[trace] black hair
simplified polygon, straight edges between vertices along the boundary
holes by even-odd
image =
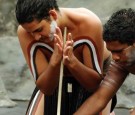
[[[127,9],[122,9],[114,13],[113,14],[104,26],[103,35],[103,39],[106,41],[119,41],[121,43],[126,43],[130,45],[132,45],[135,41],[135,11],[133,9],[129,8]]]
[[[49,13],[49,12],[51,9],[55,9],[55,10],[59,11],[58,4],[57,6],[57,1],[55,0],[18,0],[16,6],[15,15],[16,13],[16,18],[19,24],[29,23],[33,21],[35,19],[39,21],[41,21],[43,19],[48,19],[50,18]]]

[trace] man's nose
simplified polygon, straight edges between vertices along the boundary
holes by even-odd
[[[120,60],[120,56],[118,54],[114,53],[112,53],[112,56],[113,60],[118,61]]]
[[[34,35],[35,40],[39,41],[41,37],[42,36],[38,33],[33,33],[33,37]]]

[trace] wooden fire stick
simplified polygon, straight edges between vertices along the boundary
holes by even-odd
[[[63,68],[64,70],[63,60],[61,61],[60,72],[59,83],[58,92],[58,96],[57,109],[57,115],[60,115],[61,111],[61,104],[62,94],[62,90],[63,76]],[[66,26],[64,29],[64,39],[63,44],[65,44],[66,40],[67,30]]]

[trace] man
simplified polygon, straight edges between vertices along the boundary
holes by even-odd
[[[103,37],[106,43],[107,49],[111,51],[114,62],[113,60],[112,62],[105,78],[102,82],[100,86],[96,92],[89,98],[85,101],[79,109],[74,115],[94,115],[103,109],[112,97],[118,90],[122,84],[129,73],[135,74],[135,11],[131,9],[121,9],[113,14],[104,26],[104,28]],[[131,115],[135,115],[135,111],[134,110],[131,114]]]
[[[32,73],[35,80],[36,88],[33,94],[28,107],[26,114],[31,115],[56,115],[57,109],[57,100],[58,88],[60,72],[60,66],[62,59],[64,64],[64,76],[62,90],[62,96],[61,115],[72,115],[90,95],[96,90],[100,83],[103,78],[102,75],[103,68],[102,67],[105,60],[109,62],[110,56],[110,52],[105,49],[103,40],[102,39],[102,26],[101,22],[97,16],[92,12],[84,8],[58,8],[56,0],[18,0],[16,7],[16,18],[20,25],[18,28],[18,36],[23,53],[27,63]],[[63,38],[64,27],[67,27],[67,33],[68,31],[65,44]],[[110,112],[110,107],[109,103],[107,108],[104,115],[108,115]],[[107,68],[108,64],[105,69]]]

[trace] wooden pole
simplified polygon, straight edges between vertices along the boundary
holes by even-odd
[[[60,72],[59,83],[58,92],[58,96],[57,109],[57,115],[60,115],[61,111],[61,104],[62,94],[62,90],[63,76],[63,68],[64,70],[63,60],[61,61]],[[66,26],[64,29],[64,39],[63,44],[65,44],[66,40],[67,30]]]

